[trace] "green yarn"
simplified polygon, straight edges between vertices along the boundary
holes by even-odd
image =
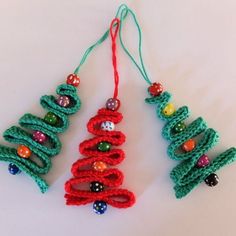
[[[236,160],[236,148],[231,148],[218,156],[211,162],[211,164],[203,168],[197,168],[196,165],[197,160],[204,154],[216,145],[219,139],[218,133],[213,129],[207,127],[207,123],[201,117],[192,122],[186,129],[179,133],[173,132],[175,126],[180,122],[182,122],[187,119],[190,115],[188,107],[184,106],[180,108],[171,116],[165,116],[163,112],[164,107],[168,104],[171,99],[171,94],[164,92],[159,96],[147,98],[145,103],[152,104],[157,104],[156,112],[158,117],[166,123],[162,131],[163,137],[171,142],[167,150],[168,154],[171,159],[181,161],[181,163],[171,171],[170,177],[174,181],[175,185],[174,189],[177,198],[181,198],[185,196],[212,173],[218,170],[222,167]],[[134,12],[125,5],[122,9],[120,15],[120,29],[119,36],[122,48],[137,68],[143,78],[149,85],[152,84],[147,73],[142,54],[142,31]],[[124,19],[128,14],[130,14],[138,31],[138,50],[139,62],[137,62],[126,47],[124,43],[122,35]],[[185,153],[178,152],[182,144],[188,140],[199,135],[203,135],[197,146],[193,151]]]
[[[119,38],[123,49],[134,64],[137,68],[141,74],[143,78],[148,84],[152,84],[147,73],[142,54],[142,31],[135,14],[132,10],[125,5],[124,6],[121,11],[120,16],[120,25]],[[125,45],[122,37],[123,25],[125,17],[129,14],[133,18],[136,28],[137,26],[138,34],[138,38],[139,36],[138,43],[138,48],[140,65],[139,64],[131,54]]]
[[[168,147],[167,152],[171,159],[180,161],[182,162],[171,171],[170,176],[175,184],[174,189],[177,198],[181,198],[187,195],[191,191],[200,183],[206,179],[210,174],[218,170],[222,167],[236,160],[236,148],[231,148],[218,156],[207,166],[203,168],[196,167],[196,163],[200,157],[216,145],[219,139],[219,134],[213,129],[207,127],[207,123],[200,117],[187,126],[185,130],[179,133],[174,133],[173,130],[176,124],[185,120],[190,116],[189,110],[186,106],[179,108],[171,117],[166,117],[162,112],[165,106],[169,103],[171,96],[168,92],[163,92],[160,96],[148,98],[144,101],[149,104],[156,104],[157,106],[156,112],[158,117],[166,122],[162,132],[163,137],[171,142]],[[190,139],[202,134],[203,136],[194,150],[184,153],[179,151],[183,143]]]
[[[50,156],[52,157],[60,153],[61,149],[61,143],[57,135],[63,132],[67,129],[69,125],[69,121],[67,116],[76,113],[80,109],[81,103],[79,98],[77,94],[77,90],[73,85],[63,84],[57,87],[56,93],[63,96],[64,95],[70,97],[70,106],[66,108],[59,106],[56,102],[56,98],[53,96],[42,96],[40,102],[43,108],[53,113],[59,117],[59,121],[57,125],[53,126],[49,124],[45,123],[43,119],[35,116],[31,114],[25,114],[21,119],[20,117],[19,123],[22,128],[14,126],[5,131],[3,135],[6,141],[13,143],[27,146],[38,159],[41,163],[39,164],[30,159],[25,159],[18,156],[16,149],[3,146],[0,146],[0,160],[2,161],[9,162],[14,164],[22,171],[29,176],[36,182],[42,193],[46,192],[49,186],[46,182],[40,175],[44,175],[48,173],[52,165]],[[40,131],[48,136],[48,145],[43,145],[33,140],[32,134],[27,132],[21,128]]]
[[[103,34],[101,38],[100,38],[92,45],[87,49],[83,55],[81,60],[77,68],[75,69],[74,74],[78,74],[81,68],[81,67],[85,62],[90,54],[96,47],[104,42],[108,37],[110,33],[110,29],[108,27],[108,30]],[[115,17],[118,18],[119,18],[123,21],[126,17],[128,12],[126,11],[127,7],[125,4],[121,4],[118,9]],[[114,27],[116,27],[116,24],[114,24]],[[122,20],[121,18],[122,15]]]
[[[44,193],[46,192],[49,186],[48,185],[37,173],[35,173],[34,169],[32,169],[29,167],[28,166],[30,166],[31,162],[28,161],[27,166],[25,165],[25,159],[19,157],[15,149],[2,146],[0,146],[0,159],[1,161],[10,162],[14,164],[22,171],[26,174],[30,176],[36,183],[39,187],[41,192]],[[49,158],[50,164],[51,162]]]
[[[37,142],[32,139],[32,135],[28,133],[24,130],[19,127],[14,126],[5,131],[3,135],[4,135],[5,140],[12,143],[18,144],[20,143],[30,148],[34,153],[38,151],[40,151],[48,155],[49,156],[54,156],[60,153],[61,147],[61,143],[56,134],[44,128],[39,126],[33,125],[32,126],[28,125],[27,128],[33,130],[39,130],[48,136],[48,137],[50,141],[50,146],[41,145],[41,144]]]

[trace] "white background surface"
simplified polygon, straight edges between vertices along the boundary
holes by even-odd
[[[77,147],[82,140],[92,137],[86,132],[86,123],[112,94],[113,87],[110,44],[108,40],[103,46],[99,47],[79,73],[82,81],[78,91],[84,105],[79,113],[71,118],[70,130],[60,136],[64,145],[62,153],[53,160],[53,167],[47,179],[51,185],[50,190],[42,196],[30,178],[23,175],[15,177],[8,174],[6,163],[0,163],[0,236],[79,235],[116,236],[120,235],[151,236],[205,235],[224,236],[236,236],[235,222],[236,212],[236,165],[233,164],[219,171],[220,183],[216,188],[210,188],[201,183],[191,194],[181,200],[176,200],[172,189],[173,185],[168,176],[170,171],[177,163],[169,159],[166,153],[167,143],[161,136],[162,122],[156,118],[154,107],[146,105],[144,101],[147,86],[123,52],[119,51],[119,66],[121,77],[120,95],[124,120],[117,128],[123,131],[127,136],[127,142],[123,147],[128,157],[119,167],[126,175],[124,186],[136,193],[138,202],[133,208],[121,210],[110,207],[105,215],[100,217],[92,212],[91,205],[83,207],[66,207],[64,203],[64,182],[71,177],[70,170],[71,164],[79,158]],[[235,109],[236,61],[236,2],[232,0],[153,0],[135,1],[125,2],[136,12],[144,33],[144,55],[148,69],[153,81],[160,81],[174,96],[176,106],[189,105],[194,118],[202,115],[210,125],[221,133],[221,143],[213,150],[218,153],[235,144],[236,113]],[[42,0],[38,1],[22,0],[0,0],[0,115],[1,119],[0,128],[1,133],[13,124],[27,111],[41,116],[45,112],[38,103],[40,96],[44,94],[53,94],[56,87],[77,65],[85,49],[101,35],[108,26],[115,13],[120,1]],[[129,19],[124,35],[131,50],[135,51],[137,39],[133,24]],[[6,143],[1,139],[2,145]]]

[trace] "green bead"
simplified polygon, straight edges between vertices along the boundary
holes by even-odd
[[[45,115],[44,120],[45,122],[51,125],[53,125],[57,124],[58,120],[58,118],[54,113],[50,112],[49,112]]]
[[[98,150],[104,152],[109,151],[111,148],[111,144],[107,142],[100,142],[97,147]]]
[[[182,122],[179,122],[179,124],[178,122],[174,128],[174,132],[176,133],[180,133],[186,129],[186,125]]]

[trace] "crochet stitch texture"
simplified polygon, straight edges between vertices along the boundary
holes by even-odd
[[[212,173],[218,170],[222,167],[236,160],[236,148],[234,147],[227,150],[218,156],[207,166],[203,168],[198,168],[196,165],[198,159],[204,154],[216,145],[219,139],[219,134],[213,129],[209,128],[203,118],[198,118],[194,121],[181,133],[174,133],[173,129],[175,125],[187,119],[190,115],[188,107],[184,106],[178,109],[173,115],[168,117],[163,114],[163,109],[171,99],[171,93],[165,92],[158,96],[145,99],[146,103],[157,105],[156,110],[157,116],[162,120],[166,122],[165,126],[163,127],[162,134],[164,138],[171,142],[168,147],[167,152],[171,159],[182,162],[171,171],[170,176],[175,185],[174,188],[177,199],[185,196]],[[203,136],[194,150],[186,153],[178,152],[181,145],[188,140],[201,134]]]
[[[71,101],[71,105],[67,108],[59,106],[56,102],[56,98],[53,96],[42,96],[40,102],[43,108],[55,114],[59,119],[60,123],[54,126],[47,123],[42,119],[31,114],[26,114],[19,120],[19,124],[22,128],[14,126],[6,130],[3,135],[5,140],[11,143],[20,144],[29,147],[32,152],[32,154],[40,160],[41,164],[39,164],[31,159],[25,159],[18,156],[16,149],[0,145],[0,161],[10,162],[14,164],[22,171],[33,179],[39,187],[41,192],[45,193],[49,187],[46,181],[40,176],[47,174],[52,166],[51,157],[55,156],[60,153],[61,147],[61,143],[58,137],[58,133],[62,133],[68,128],[69,124],[68,115],[71,115],[75,113],[80,109],[81,103],[77,94],[77,90],[74,86],[67,84],[63,84],[57,87],[56,92],[59,95],[64,95],[69,97]],[[47,145],[41,144],[33,140],[32,133],[24,131],[25,129],[32,130],[37,130],[42,132],[47,135],[49,141]]]
[[[97,136],[96,137],[86,140],[79,145],[80,153],[87,157],[79,160],[73,164],[71,171],[74,177],[67,181],[65,185],[66,194],[65,195],[67,205],[84,205],[99,200],[104,201],[113,207],[122,208],[126,208],[131,206],[135,203],[135,198],[133,193],[125,189],[117,189],[123,182],[123,173],[116,168],[111,168],[107,169],[102,172],[99,172],[90,168],[95,161],[101,161],[110,166],[114,166],[119,164],[125,159],[125,154],[122,149],[115,148],[105,152],[98,151],[96,147],[99,143],[104,141],[109,143],[113,146],[119,146],[125,142],[125,135],[119,131],[104,131],[100,129],[101,123],[108,120],[116,124],[120,122],[123,118],[122,114],[118,112],[108,110],[103,108],[99,110],[97,115],[89,120],[87,127],[89,132]],[[94,182],[92,181],[97,181],[110,188],[98,193],[87,190],[80,190],[80,184]]]

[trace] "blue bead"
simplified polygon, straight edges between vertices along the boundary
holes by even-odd
[[[21,173],[21,170],[14,164],[10,163],[8,167],[9,173],[13,175],[15,175]]]
[[[102,201],[95,201],[93,205],[93,209],[95,213],[100,215],[105,213],[107,209],[107,205],[106,202]]]

